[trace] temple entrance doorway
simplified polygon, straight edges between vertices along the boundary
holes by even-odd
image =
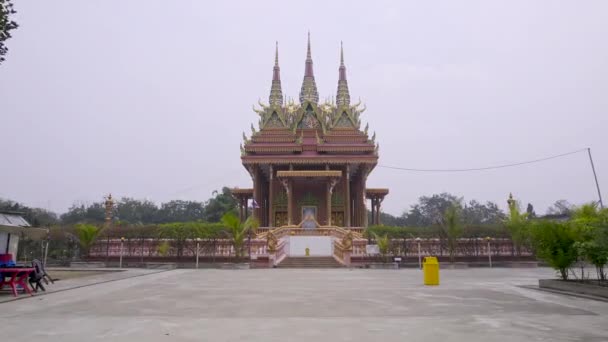
[[[307,229],[313,229],[317,228],[317,207],[315,206],[303,206],[302,209],[302,217],[303,219],[302,224],[302,228]]]
[[[306,248],[309,252],[308,256],[312,257],[325,256],[333,256],[333,238],[330,236],[289,236],[289,256],[294,257],[302,257],[306,256]]]

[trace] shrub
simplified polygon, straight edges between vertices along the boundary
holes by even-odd
[[[563,280],[567,280],[569,268],[577,261],[578,254],[576,243],[576,234],[570,222],[559,222],[547,220],[539,220],[532,223],[530,229],[530,238],[538,258],[547,262],[550,266],[559,271],[560,275]]]
[[[101,230],[101,228],[91,224],[77,224],[75,227],[77,237],[85,255],[88,257],[91,248],[95,242]]]

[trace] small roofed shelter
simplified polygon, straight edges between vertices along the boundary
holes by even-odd
[[[381,225],[380,216],[381,204],[386,196],[389,192],[389,189],[383,188],[367,188],[365,193],[366,199],[371,199],[371,219],[372,225]]]
[[[248,213],[248,209],[247,205],[249,200],[253,198],[254,189],[250,188],[232,188],[231,191],[232,196],[237,200],[239,208],[239,217],[241,221],[247,220]]]
[[[40,240],[46,238],[49,229],[32,227],[23,217],[21,213],[15,212],[0,212],[0,254],[11,254],[14,262],[17,255],[19,241],[22,236],[24,236],[34,240]]]

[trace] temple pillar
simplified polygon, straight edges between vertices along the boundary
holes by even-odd
[[[273,213],[273,169],[272,164],[269,168],[269,190],[268,199],[269,197],[268,204],[268,225],[269,227],[273,227],[274,216]]]
[[[380,214],[381,208],[381,204],[382,200],[383,199],[379,198],[377,200],[377,220],[376,224],[379,225],[381,224]]]
[[[353,182],[354,192],[353,190],[353,195],[351,200],[353,204],[353,210],[352,217],[354,224],[354,226],[358,227],[362,227],[359,221],[359,212],[360,210],[358,197],[359,199],[359,185],[356,177]]]
[[[287,195],[287,225],[291,226],[293,223],[292,212],[293,212],[292,208],[293,204],[292,185],[290,180],[288,179],[280,179],[282,185],[283,185]]]
[[[375,216],[375,202],[374,198],[371,198],[371,219],[372,225],[374,225],[376,221]]]
[[[365,192],[366,186],[367,168],[363,167],[361,171],[360,186],[360,196],[359,200],[361,204],[361,213],[362,227],[364,228],[368,227],[368,223],[366,206],[365,202],[366,190]]]
[[[253,200],[256,204],[257,203],[257,207],[259,207],[259,187],[260,189],[259,179],[258,174],[259,176],[259,169],[257,165],[254,165],[253,168],[252,175],[253,173],[252,179],[253,177]],[[253,216],[259,219],[258,208],[256,208],[256,205],[252,205],[252,210]]]
[[[346,228],[351,226],[350,201],[351,203],[350,192],[350,168],[348,164],[347,164],[345,169],[344,186],[344,193],[345,201],[344,199],[345,209],[344,217],[345,221],[344,223]]]
[[[242,221],[246,220],[245,219],[244,207],[243,202],[244,204],[244,199],[243,197],[239,197],[239,219]]]
[[[331,226],[331,201],[332,193],[331,184],[331,180],[328,180],[328,181],[326,185],[326,199],[327,223],[328,226]]]

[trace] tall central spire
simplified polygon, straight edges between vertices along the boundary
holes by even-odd
[[[269,99],[269,104],[271,105],[282,106],[283,102],[283,97],[280,78],[280,71],[278,57],[278,42],[276,42],[275,55],[275,62],[273,70],[273,75],[271,89]]]
[[[313,68],[313,63],[311,54],[310,33],[309,31],[308,35],[307,54],[305,65],[305,72],[303,81],[299,97],[300,103],[307,101],[318,103],[319,97],[314,77]]]
[[[344,59],[342,42],[341,41],[340,59],[339,76],[338,87],[337,91],[336,102],[338,106],[348,106],[350,103],[350,96],[347,82],[346,77],[346,68],[344,64]]]

